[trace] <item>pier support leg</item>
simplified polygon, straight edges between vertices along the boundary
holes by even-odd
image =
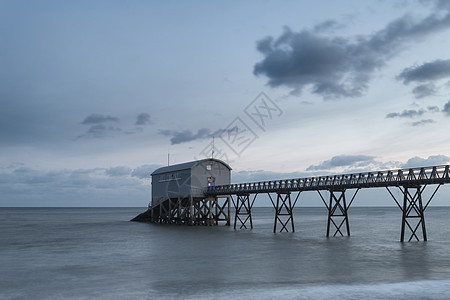
[[[249,194],[244,194],[240,195],[237,195],[236,201],[235,203],[233,199],[233,204],[235,208],[235,212],[234,229],[236,229],[237,223],[238,220],[240,223],[240,227],[239,229],[245,228],[246,230],[247,226],[246,227],[247,220],[250,224],[250,228],[253,229],[252,215],[251,212],[252,206],[254,202],[254,199],[252,203],[251,204]],[[243,221],[243,219],[245,215],[245,219]],[[255,197],[256,199],[256,194]],[[242,218],[240,217],[243,216]]]
[[[190,211],[191,209],[189,205],[190,204],[190,200],[187,198],[179,198],[178,201],[178,208],[177,212],[178,216],[177,220],[177,224],[189,224],[191,218],[190,217]]]
[[[154,217],[155,213],[154,211],[156,210],[152,207],[150,207],[151,213],[151,223],[155,222],[154,221]]]
[[[424,206],[423,193],[427,185],[421,186],[404,186],[399,188],[403,195],[403,201],[401,205],[389,188],[386,188],[402,212],[402,219],[400,239],[401,243],[405,241],[405,235],[407,231],[411,233],[409,237],[408,242],[414,238],[416,241],[420,241],[418,232],[421,228],[423,241],[427,241],[427,236],[424,212],[439,189],[441,185],[440,183],[435,189],[431,196]]]
[[[211,226],[215,223],[213,211],[214,206],[216,199],[215,197],[209,197],[205,199],[206,203],[206,207],[208,208],[208,214],[205,216],[207,217],[206,224],[210,226]]]
[[[189,198],[189,220],[188,225],[192,226],[193,224],[194,226],[194,213],[195,213],[193,201],[193,197],[191,195]]]
[[[231,220],[230,221],[231,217],[231,207],[230,203],[231,201],[231,196],[227,196],[227,204],[228,208],[227,221],[226,225],[229,226],[230,226]]]
[[[169,207],[170,203],[170,199],[168,199],[165,201],[160,203],[160,223],[169,223],[170,219],[170,211]]]
[[[172,204],[172,198],[169,198],[168,201],[168,210],[167,223],[171,224],[172,223],[174,222],[175,218],[176,218],[173,210],[174,208]]]
[[[417,234],[418,229],[421,228],[422,232],[423,240],[427,241],[426,227],[425,224],[424,209],[422,201],[422,190],[420,186],[415,187],[403,187],[403,198],[402,217],[401,236],[400,241],[404,243],[405,235],[405,230],[407,226],[411,233],[408,242],[414,238],[419,242],[419,238]]]
[[[293,216],[293,210],[294,206],[291,200],[291,195],[290,191],[285,193],[277,193],[276,205],[274,205],[275,211],[274,229],[274,233],[276,232],[277,224],[280,223],[281,227],[280,232],[284,231],[289,232],[288,228],[288,224],[291,223],[291,228],[292,232],[296,232],[295,231]],[[297,197],[298,200],[298,194]]]
[[[182,224],[182,199],[180,198],[178,198],[177,205],[177,218],[176,223],[180,225]]]
[[[333,235],[335,237],[338,233],[342,236],[345,236],[341,230],[342,226],[345,224],[347,236],[350,236],[350,232],[348,216],[348,207],[346,201],[345,194],[345,190],[330,190],[330,197],[328,209],[328,213],[327,232],[326,236],[329,237],[330,235],[330,228],[332,223],[336,230]]]

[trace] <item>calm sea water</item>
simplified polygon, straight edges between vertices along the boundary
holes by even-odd
[[[426,212],[429,241],[423,242],[399,243],[401,211],[397,208],[354,208],[350,209],[351,237],[325,238],[326,210],[322,208],[298,208],[295,212],[296,233],[272,233],[273,209],[257,207],[254,211],[254,230],[234,230],[230,227],[188,227],[173,225],[156,225],[128,222],[132,218],[145,209],[139,208],[0,208],[0,299],[123,299],[184,298],[200,299],[223,298],[280,299],[450,299],[450,208],[430,207]]]

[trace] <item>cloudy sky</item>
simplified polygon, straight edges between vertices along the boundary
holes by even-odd
[[[233,182],[444,164],[449,163],[450,75],[450,0],[376,1],[343,0],[287,1],[20,1],[0,0],[0,102],[0,206],[146,206],[149,201],[149,175],[155,168],[167,165],[168,153],[173,164],[211,156],[214,139],[214,156],[224,160],[233,167]],[[368,200],[363,205],[377,204]]]

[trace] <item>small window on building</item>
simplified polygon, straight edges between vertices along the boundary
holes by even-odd
[[[207,165],[206,168],[206,170],[211,171],[212,169],[212,165]]]

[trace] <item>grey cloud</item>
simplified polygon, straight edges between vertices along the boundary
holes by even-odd
[[[119,118],[108,115],[94,114],[87,116],[81,124],[86,125],[90,125],[86,133],[77,137],[77,139],[84,138],[102,138],[116,135],[123,130],[121,128],[110,125],[104,123],[115,123],[119,122]]]
[[[90,127],[89,128],[86,133],[77,137],[78,139],[83,138],[102,138],[106,137],[113,136],[121,132],[121,129],[117,127],[111,126],[107,126],[103,124],[98,124]]]
[[[150,178],[151,177],[151,173],[161,166],[157,165],[144,165],[134,169],[131,173],[132,178],[133,177],[136,177],[140,179]]]
[[[144,131],[143,128],[139,127],[135,127],[137,128],[134,128],[130,130],[124,131],[125,136],[126,135],[130,135],[138,133],[142,133]]]
[[[121,135],[129,135],[138,133],[143,132],[143,127],[135,127],[123,130],[119,127],[110,123],[117,123],[121,120],[119,118],[107,115],[93,114],[85,118],[86,119],[81,123],[84,125],[90,125],[85,134],[79,135],[76,139],[85,138],[98,138],[113,137]],[[142,113],[137,116],[136,120],[135,125],[147,125],[151,123],[150,119],[150,115],[146,113]]]
[[[10,178],[6,179],[7,178],[0,179],[0,183],[4,183],[10,180],[15,181],[15,183],[27,184],[31,184],[36,185],[48,183],[53,181],[62,174],[61,172],[57,173],[53,172],[49,172],[43,173],[39,171],[26,167],[21,167],[11,170]]]
[[[412,126],[420,126],[432,123],[435,123],[435,121],[431,119],[427,119],[423,120],[415,122],[412,123]]]
[[[406,168],[440,165],[444,165],[450,163],[450,158],[445,155],[438,155],[430,156],[427,158],[413,157],[408,159],[406,163],[395,161],[382,162],[375,160],[373,156],[357,155],[343,155],[339,156],[336,156],[329,160],[325,161],[318,165],[311,165],[305,170],[310,171],[320,171],[322,176],[324,173],[333,174],[336,172],[332,170],[338,167],[343,167],[345,172],[355,172],[374,171],[391,169]]]
[[[450,77],[450,60],[436,60],[436,61],[425,63],[419,66],[416,66],[404,69],[397,77],[397,79],[402,80],[405,85],[411,82],[422,82],[433,81],[448,77]]]
[[[309,173],[303,172],[276,172],[261,170],[246,170],[242,171],[232,172],[232,183],[255,182],[273,180],[280,179],[301,178],[305,177],[310,176]]]
[[[307,171],[324,170],[330,169],[338,167],[360,167],[368,165],[374,162],[374,157],[365,155],[338,155],[340,156],[335,156],[330,159],[323,162],[318,165],[311,165],[306,169]]]
[[[435,155],[433,156],[429,156],[428,158],[414,157],[409,159],[403,166],[404,168],[421,167],[427,166],[444,165],[449,163],[450,162],[450,158],[448,156],[444,155]]]
[[[51,171],[47,171],[37,170],[26,167],[21,167],[13,170],[3,171],[2,175],[7,175],[7,178],[0,179],[0,184],[4,183],[11,184],[21,184],[31,186],[46,186],[50,184],[55,187],[61,188],[78,187],[89,187],[95,182],[94,178],[103,173],[103,169],[98,168],[90,169],[67,170]]]
[[[67,169],[53,171],[37,170],[23,166],[15,168],[4,168],[0,167],[0,188],[2,191],[2,196],[0,200],[0,205],[15,206],[98,206],[146,206],[149,200],[148,191],[148,184],[138,178],[134,178],[130,176],[114,176],[106,174],[108,170],[117,175],[120,172],[118,168],[105,169],[101,168],[71,170]],[[120,167],[124,170],[128,167]]]
[[[112,167],[105,170],[105,174],[109,176],[123,176],[130,175],[130,174],[132,170],[131,168],[124,166],[119,166],[117,167]]]
[[[347,167],[344,172],[366,172],[382,170],[405,168],[440,165],[444,165],[450,163],[450,158],[445,155],[437,155],[426,158],[415,157],[408,159],[406,163],[395,161],[390,161],[386,162],[376,161],[373,156],[357,155],[340,155],[315,166],[311,166],[307,168],[307,172],[298,172],[284,173],[261,170],[250,170],[234,172],[232,181],[236,183],[245,182],[267,181],[272,180],[298,178],[303,178],[313,176],[321,176],[339,174],[332,170],[337,167]]]
[[[120,128],[118,128],[111,126],[106,126],[102,124],[98,124],[100,125],[95,125],[90,127],[88,131],[88,133],[98,136],[103,136],[106,132],[111,131],[120,131]]]
[[[435,106],[429,106],[427,107],[428,111],[433,112],[438,112],[440,111],[439,107]]]
[[[219,130],[213,133],[208,129],[206,128],[201,128],[195,133],[194,133],[190,130],[177,131],[169,130],[159,130],[159,133],[162,135],[171,137],[170,142],[171,140],[171,144],[179,144],[196,140],[200,140],[208,138],[211,138],[216,135],[220,134],[221,130]]]
[[[424,109],[420,109],[418,110],[405,110],[400,113],[390,113],[386,115],[386,118],[397,118],[395,117],[402,118],[411,118],[423,115],[426,111]]]
[[[151,123],[150,120],[150,115],[146,113],[142,113],[138,115],[137,118],[135,125],[147,125]]]
[[[83,124],[87,125],[92,124],[98,124],[108,122],[119,122],[119,118],[107,115],[95,114],[91,114],[90,116],[86,117],[82,123]]]
[[[450,10],[450,2],[447,0],[431,0],[431,2],[433,2],[436,6],[437,8],[446,10]]]
[[[450,12],[440,12],[432,13],[423,19],[417,20],[410,16],[405,16],[390,23],[383,29],[371,35],[358,37],[353,39],[336,36],[321,35],[313,31],[304,30],[299,32],[294,32],[287,27],[278,38],[268,37],[257,42],[257,48],[264,56],[263,60],[254,65],[254,75],[265,75],[268,79],[268,85],[272,87],[284,86],[292,89],[292,93],[299,93],[307,86],[311,86],[313,93],[318,94],[325,98],[354,97],[363,95],[366,91],[371,78],[376,70],[384,66],[388,60],[398,55],[408,44],[433,33],[450,27]]]
[[[431,83],[420,85],[416,87],[411,91],[416,99],[419,99],[434,95],[436,94],[437,90],[434,84]]]
[[[444,106],[442,110],[447,116],[450,116],[450,101],[448,102],[444,105]]]
[[[327,21],[320,23],[314,26],[314,31],[317,32],[332,31],[336,29],[339,29],[343,27],[343,25],[333,20],[327,20]]]

